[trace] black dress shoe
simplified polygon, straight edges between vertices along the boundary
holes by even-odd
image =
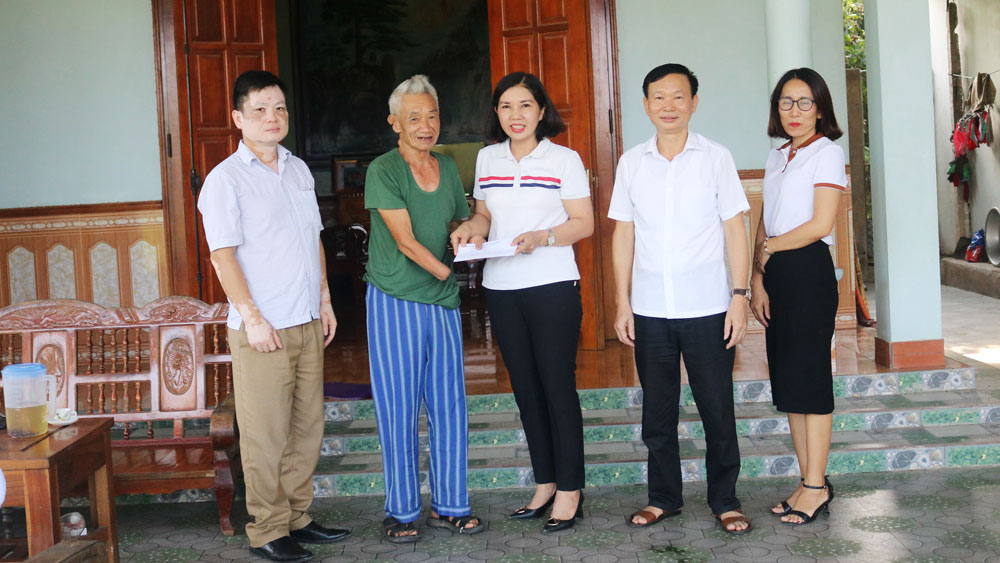
[[[541,517],[551,507],[554,502],[555,496],[555,492],[542,506],[533,509],[526,506],[521,507],[509,515],[509,519],[532,519]]]
[[[334,543],[346,538],[351,534],[348,530],[333,528],[328,528],[320,525],[315,522],[311,522],[306,527],[290,532],[291,538],[302,543],[319,544]]]
[[[273,561],[295,562],[306,561],[312,559],[312,552],[304,549],[289,536],[284,536],[259,547],[250,547],[250,553]]]
[[[582,519],[583,515],[582,509],[584,501],[584,496],[581,490],[577,509],[573,517],[565,520],[550,518],[543,527],[541,532],[546,534],[565,530],[573,527],[577,518]]]

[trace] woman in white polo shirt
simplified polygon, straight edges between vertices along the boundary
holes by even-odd
[[[756,318],[766,327],[766,344],[773,399],[777,410],[787,413],[802,479],[792,495],[771,509],[787,524],[809,524],[834,498],[833,488],[826,476],[834,405],[830,348],[838,300],[837,283],[829,247],[842,193],[846,185],[845,160],[842,148],[833,142],[842,135],[835,117],[829,89],[821,76],[810,68],[798,68],[783,74],[772,94],[768,135],[790,141],[768,155],[763,186],[763,209],[756,233],[754,269],[751,281],[751,307]]]
[[[575,362],[582,315],[578,270],[571,245],[592,234],[594,221],[587,176],[578,153],[548,140],[567,129],[537,76],[517,71],[502,78],[495,88],[485,124],[485,137],[498,142],[481,150],[477,158],[474,196],[477,201],[473,217],[452,232],[453,248],[469,243],[479,246],[485,241],[511,240],[517,248],[515,256],[488,259],[483,276],[488,312],[510,378],[528,445],[537,488],[532,501],[509,516],[518,519],[542,517],[551,505],[551,515],[541,532],[552,532],[572,527],[582,508],[584,475],[582,417],[575,381]]]

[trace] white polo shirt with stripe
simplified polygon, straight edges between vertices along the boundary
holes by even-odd
[[[556,227],[569,219],[562,200],[590,197],[590,189],[582,160],[576,152],[544,138],[534,150],[519,161],[513,159],[508,140],[481,149],[477,157],[474,192],[478,204],[485,204],[491,216],[489,241],[511,239],[523,233]],[[530,254],[488,259],[483,272],[483,287],[495,290],[521,289],[580,278],[572,246],[538,247]]]
[[[264,318],[277,330],[303,324],[319,317],[321,273],[319,255],[319,236],[322,226],[311,172],[304,162],[279,145],[277,173],[259,161],[252,151],[240,140],[238,150],[214,168],[206,178],[198,199],[198,208],[203,216],[206,239],[210,250],[235,246],[236,258],[245,276],[251,296]],[[238,330],[243,320],[236,308],[230,306],[226,326]],[[216,275],[213,271],[203,275]]]
[[[766,235],[778,236],[786,233],[811,220],[814,213],[814,189],[824,189],[845,190],[847,182],[844,151],[841,147],[821,134],[817,134],[798,147],[791,148],[789,143],[769,152],[763,184],[763,213]],[[828,245],[834,244],[832,232],[821,239]]]
[[[683,150],[670,161],[658,152],[656,135],[622,155],[619,161],[608,215],[612,220],[634,222],[635,244],[632,273],[631,306],[635,314],[663,318],[695,318],[726,312],[731,302],[723,222],[748,210],[749,206],[731,154],[725,147],[690,130]]]

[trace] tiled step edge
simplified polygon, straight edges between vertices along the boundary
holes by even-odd
[[[975,368],[964,367],[924,371],[840,376],[834,377],[834,394],[835,398],[896,395],[919,392],[975,389]],[[582,410],[624,409],[642,406],[642,388],[615,388],[611,389],[588,389],[579,391]],[[374,405],[371,400],[355,401],[327,401],[325,405],[325,421],[369,420],[375,417]],[[513,394],[493,394],[489,395],[471,395],[467,397],[469,415],[488,413],[518,412]],[[766,380],[734,382],[734,401],[738,403],[753,403],[768,402],[772,400],[770,382]],[[689,385],[682,385],[680,400],[682,406],[695,405]]]
[[[863,430],[882,430],[896,428],[914,428],[960,424],[1000,423],[1000,404],[963,408],[931,408],[859,413],[834,413],[833,432],[843,432]],[[324,436],[321,456],[340,456],[353,453],[372,453],[380,451],[379,438],[375,435],[359,436]],[[620,424],[616,425],[597,425],[584,427],[584,443],[597,443],[641,440],[641,424]],[[527,443],[522,429],[500,429],[496,430],[474,430],[469,433],[469,447],[507,446]],[[737,436],[785,435],[789,433],[787,417],[782,416],[751,419],[737,419]],[[704,437],[704,429],[701,421],[685,421],[678,425],[679,439],[695,439]],[[421,451],[428,451],[428,439],[426,433],[420,433]]]
[[[1000,444],[979,444],[962,446],[935,446],[908,448],[892,448],[834,452],[830,454],[828,471],[832,475],[840,474],[951,468],[1000,466]],[[314,474],[314,494],[318,497],[384,495],[384,481],[381,473]],[[644,462],[592,463],[586,466],[586,486],[600,486],[646,484],[648,475]],[[475,491],[509,488],[529,488],[534,486],[531,467],[469,469],[468,487]],[[799,475],[797,460],[793,454],[766,456],[747,456],[742,458],[741,479],[750,478],[795,477]],[[215,501],[212,489],[186,489],[172,493],[153,495],[141,494],[116,496],[116,504],[144,504]],[[686,459],[681,462],[682,477],[686,481],[700,481],[706,479],[703,459]],[[89,502],[84,498],[63,500],[63,506],[84,506]],[[421,471],[420,478],[423,492],[427,493],[427,472]]]
[[[940,446],[924,448],[882,449],[836,452],[830,454],[828,471],[832,475],[854,473],[901,471],[982,466],[1000,466],[1000,444],[965,446]],[[382,473],[314,475],[314,494],[319,497],[374,495],[384,494],[384,482]],[[588,464],[586,468],[586,486],[594,486],[645,484],[648,476],[646,464],[641,462]],[[470,490],[483,490],[525,487],[534,487],[531,467],[469,469],[468,484]],[[742,458],[741,478],[791,477],[799,474],[797,461],[794,455],[750,456]],[[701,481],[705,479],[705,469],[703,459],[681,461],[682,476],[685,481]],[[426,472],[420,472],[422,492],[429,492]]]

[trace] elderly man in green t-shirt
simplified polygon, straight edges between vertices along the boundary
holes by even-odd
[[[430,476],[432,514],[427,524],[467,534],[484,530],[479,519],[471,515],[466,481],[467,461],[467,414],[465,397],[463,352],[458,289],[447,248],[451,223],[469,216],[469,209],[454,160],[432,152],[440,131],[437,93],[424,75],[416,75],[399,84],[390,97],[388,122],[399,136],[398,147],[375,159],[367,170],[364,204],[371,214],[371,234],[367,272],[367,323],[372,389],[382,450],[386,494],[384,532],[391,542],[412,542],[420,538],[414,523],[420,514],[418,418],[422,403],[426,405],[430,435]]]

